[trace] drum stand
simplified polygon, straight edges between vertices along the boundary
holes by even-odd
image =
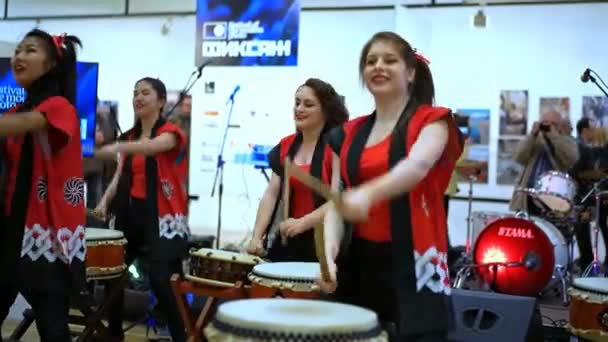
[[[472,247],[472,207],[473,185],[477,178],[476,176],[472,175],[469,178],[468,205],[467,226],[467,231],[465,245],[465,252],[463,258],[463,263],[464,265],[456,274],[453,287],[456,288],[462,288],[464,281],[471,275],[471,271],[474,267],[472,260],[471,245]]]
[[[596,277],[600,275],[599,259],[598,254],[599,230],[599,223],[600,215],[599,211],[600,205],[599,184],[605,180],[603,179],[594,183],[593,188],[592,188],[581,201],[583,204],[587,198],[593,193],[595,197],[595,211],[593,221],[592,219],[593,235],[592,233],[593,239],[592,243],[593,245],[593,251],[594,259],[592,263],[588,265],[588,266],[582,274],[582,277]]]
[[[177,301],[178,308],[184,324],[188,337],[188,342],[203,341],[203,330],[213,317],[217,309],[218,303],[218,299],[232,300],[248,298],[247,288],[239,281],[233,287],[225,288],[195,283],[181,278],[179,274],[174,274],[171,278],[171,286]],[[185,297],[188,294],[206,297],[205,306],[195,322],[193,321],[189,306]]]

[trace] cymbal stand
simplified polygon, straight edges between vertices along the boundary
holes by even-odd
[[[593,193],[595,197],[595,210],[594,217],[592,221],[593,232],[592,237],[593,235],[593,251],[594,259],[592,263],[586,268],[581,277],[599,276],[600,267],[599,269],[598,251],[599,229],[599,212],[600,202],[599,189],[599,185],[604,179],[599,181],[594,183],[593,187],[582,200],[581,202],[585,202],[588,197]]]
[[[469,175],[468,205],[467,228],[466,240],[465,245],[464,266],[457,273],[454,282],[454,288],[461,288],[465,280],[470,276],[472,268],[465,265],[472,264],[472,255],[471,251],[472,241],[472,199],[474,182],[478,179],[475,175]]]

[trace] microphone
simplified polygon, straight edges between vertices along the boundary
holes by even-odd
[[[232,93],[226,103],[226,105],[232,101],[233,103],[235,96],[240,89],[240,85],[237,85],[234,89]]]
[[[583,83],[587,83],[591,78],[590,72],[592,71],[588,68],[587,68],[581,76],[581,80]]]
[[[531,251],[527,253],[523,259],[522,263],[524,267],[528,269],[533,271],[537,271],[539,270],[542,263],[538,254],[532,251]]]
[[[202,69],[207,66],[211,64],[212,64],[213,60],[210,59],[202,63],[197,69],[197,70],[199,77],[202,73]]]

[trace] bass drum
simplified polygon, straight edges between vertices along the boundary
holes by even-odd
[[[477,269],[480,276],[498,292],[506,294],[526,296],[536,296],[545,288],[554,285],[558,280],[554,275],[556,267],[566,267],[568,262],[568,251],[567,244],[562,234],[554,225],[543,219],[536,217],[525,218],[513,217],[508,217],[496,220],[482,231],[474,245],[473,254],[475,264],[482,265]],[[491,266],[492,263],[524,263],[527,265],[499,265]]]

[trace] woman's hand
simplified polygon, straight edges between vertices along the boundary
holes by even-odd
[[[352,222],[366,222],[368,218],[370,206],[372,205],[371,200],[371,194],[369,190],[363,187],[354,188],[343,193],[342,198],[342,207],[340,208],[340,212],[345,219]]]
[[[305,220],[301,219],[288,218],[288,219],[280,223],[279,229],[283,240],[293,237],[302,233],[307,230],[307,226]]]
[[[319,286],[323,292],[328,293],[332,293],[336,291],[338,285],[337,278],[337,266],[335,260],[338,254],[339,248],[339,243],[330,242],[326,240],[325,247],[326,262],[328,267],[329,279],[323,279],[322,275],[319,276],[316,281]]]
[[[254,237],[250,240],[250,241],[246,249],[247,253],[253,255],[255,255],[260,257],[264,257],[266,252],[263,246],[263,244],[262,239]]]
[[[100,201],[96,207],[92,212],[93,216],[101,220],[106,220],[107,216],[107,206],[106,202],[102,200],[103,201]]]

